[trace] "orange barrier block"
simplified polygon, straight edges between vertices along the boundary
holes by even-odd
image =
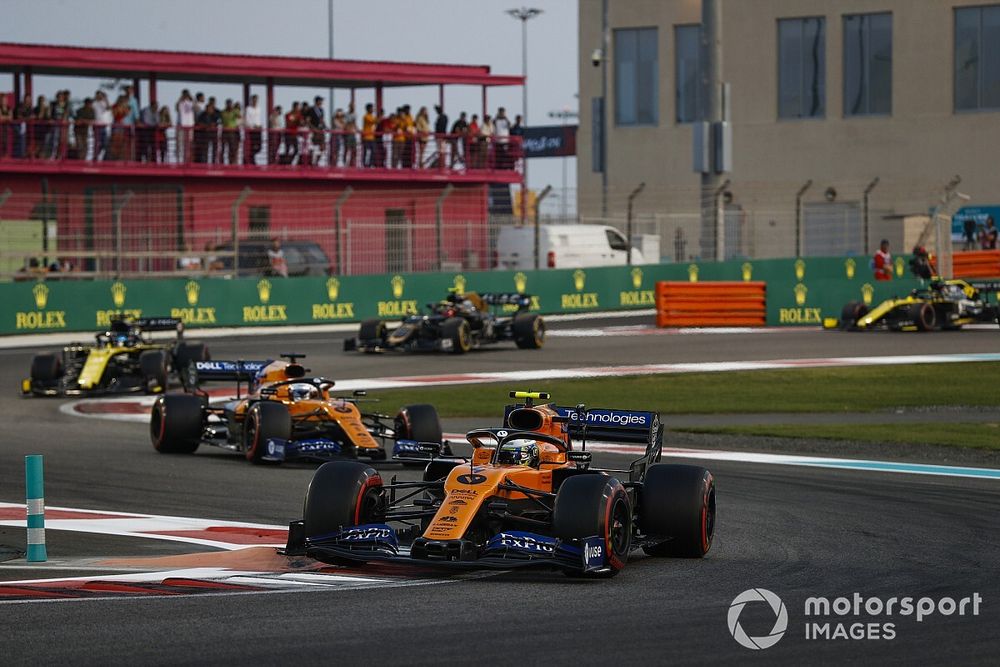
[[[766,282],[751,282],[723,281],[698,283],[674,281],[661,281],[656,283],[657,327],[695,326],[700,327],[736,326],[764,326],[766,322]]]
[[[1000,250],[983,250],[977,251],[954,252],[952,260],[953,268],[952,272],[954,277],[963,279],[978,278],[995,278],[1000,277]]]

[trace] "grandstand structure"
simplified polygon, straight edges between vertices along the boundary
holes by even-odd
[[[22,119],[0,124],[0,234],[5,239],[0,268],[19,266],[25,258],[43,253],[42,264],[57,257],[73,263],[81,276],[169,273],[183,256],[198,255],[204,264],[253,240],[313,241],[321,245],[333,274],[488,269],[491,250],[491,223],[512,212],[510,186],[523,183],[523,158],[518,137],[490,138],[430,134],[418,148],[418,139],[409,138],[409,162],[365,161],[361,125],[364,108],[357,108],[357,132],[330,129],[330,109],[325,109],[326,129],[300,128],[297,132],[267,127],[277,87],[348,91],[352,104],[359,90],[380,109],[386,88],[422,86],[436,87],[442,106],[447,86],[479,86],[485,115],[491,87],[524,85],[523,76],[493,74],[488,66],[361,61],[0,43],[0,71],[12,75],[12,90],[0,92],[14,102],[55,91],[36,90],[35,76],[51,76],[111,79],[131,83],[140,108],[156,102],[169,108],[174,124],[155,127]],[[178,127],[173,100],[157,100],[158,82],[189,82],[189,88],[210,90],[212,83],[242,84],[244,109],[254,93],[261,99],[261,131],[196,126],[185,131]],[[376,135],[380,151],[402,151],[392,131]],[[344,150],[352,144],[356,152],[349,158]],[[109,142],[117,142],[114,156],[109,151]]]

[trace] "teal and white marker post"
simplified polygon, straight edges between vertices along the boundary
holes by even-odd
[[[27,562],[43,562],[47,560],[44,523],[44,500],[43,459],[42,455],[27,455],[25,459],[26,490],[27,534]]]

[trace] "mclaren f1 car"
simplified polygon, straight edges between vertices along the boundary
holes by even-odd
[[[371,353],[394,350],[405,351],[442,351],[460,354],[481,346],[511,340],[521,349],[540,349],[545,343],[545,322],[539,314],[530,312],[531,296],[518,293],[463,293],[452,291],[444,301],[427,304],[427,314],[408,315],[397,327],[390,329],[383,320],[362,321],[357,338],[344,339],[344,351],[358,350]]]
[[[862,302],[851,302],[844,306],[840,320],[836,323],[841,329],[858,330],[887,329],[894,331],[929,331],[945,329],[957,330],[965,325],[979,323],[1000,323],[1000,309],[995,299],[991,301],[988,297],[1000,291],[1000,282],[972,283],[957,279],[947,280],[931,279],[926,287],[915,289],[905,297],[889,299],[870,309]]]
[[[160,393],[166,390],[172,376],[184,384],[192,382],[188,372],[193,362],[210,359],[207,347],[201,343],[185,341],[183,337],[183,323],[178,318],[112,319],[108,330],[96,333],[96,344],[72,343],[60,352],[40,352],[33,357],[29,377],[22,380],[21,389],[23,395],[47,396],[82,395],[86,396],[137,392]],[[176,339],[171,341],[154,341],[152,332],[176,331]]]
[[[316,471],[305,496],[303,520],[291,522],[286,555],[306,555],[324,562],[340,564],[386,561],[453,567],[506,569],[533,566],[555,569],[575,576],[611,576],[621,571],[634,548],[655,556],[703,557],[713,542],[716,512],[716,490],[712,474],[702,467],[660,463],[663,433],[657,414],[650,412],[535,404],[549,397],[545,393],[511,392],[511,397],[524,400],[507,406],[502,427],[475,429],[465,436],[474,449],[470,458],[436,457],[425,465],[422,481],[386,483],[375,469],[361,462],[327,462]],[[641,445],[644,452],[623,471],[594,468],[586,443],[595,440]]]
[[[162,453],[194,453],[201,444],[217,446],[242,455],[252,463],[259,464],[298,460],[325,461],[341,458],[381,461],[387,458],[385,444],[392,441],[397,451],[406,453],[401,462],[410,463],[444,447],[440,422],[434,406],[423,404],[405,406],[394,416],[361,410],[365,392],[356,390],[349,396],[337,396],[332,392],[336,382],[327,378],[307,376],[308,370],[299,361],[302,355],[291,354],[278,361],[215,361],[195,362],[193,370],[199,383],[221,380],[236,381],[236,397],[220,404],[210,403],[208,394],[196,387],[189,393],[164,395],[157,398],[151,410],[150,433],[153,448]],[[247,394],[241,396],[241,385],[246,382]]]

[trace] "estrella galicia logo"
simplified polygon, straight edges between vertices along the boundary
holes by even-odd
[[[438,519],[438,521],[445,522],[453,523],[458,521],[457,517],[451,516],[443,516]]]
[[[460,483],[468,485],[477,485],[485,482],[487,478],[485,476],[477,474],[465,474],[458,477],[457,480]]]
[[[788,623],[788,615],[785,605],[777,595],[767,589],[755,588],[741,592],[732,602],[727,616],[729,630],[734,639],[742,646],[754,650],[766,649],[778,643],[786,631]],[[764,636],[754,637],[748,636],[738,621],[745,605],[752,602],[766,602],[771,608],[775,615],[776,620],[769,634]]]

